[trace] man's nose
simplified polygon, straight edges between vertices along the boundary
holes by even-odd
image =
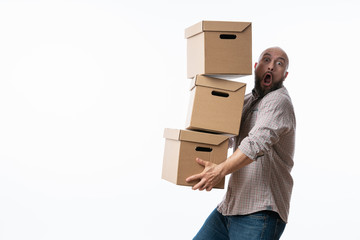
[[[272,62],[270,63],[269,63],[268,67],[268,71],[273,71],[274,69],[274,63]]]

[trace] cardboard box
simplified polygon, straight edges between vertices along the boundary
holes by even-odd
[[[200,173],[203,171],[204,167],[200,165],[195,161],[196,157],[218,164],[226,160],[228,148],[228,136],[219,134],[212,134],[194,131],[173,129],[166,128],[164,131],[165,145],[162,173],[162,178],[177,185],[193,186],[199,181],[194,181],[190,183],[186,183],[186,178],[192,175]],[[214,188],[224,188],[225,179],[224,179]]]
[[[186,123],[186,129],[207,131],[209,132],[224,133],[234,135],[238,135],[240,127],[246,84],[244,83],[214,78],[202,75],[197,75],[192,81],[188,111]]]
[[[196,74],[215,75],[228,75],[238,77],[242,75],[252,75],[252,30],[250,22],[237,22],[215,21],[202,21],[190,27],[185,30],[185,37],[187,40],[187,78],[193,78]]]

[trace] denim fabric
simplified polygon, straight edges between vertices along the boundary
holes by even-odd
[[[215,209],[209,216],[202,227],[194,238],[194,240],[276,240],[280,238],[285,228],[286,224],[279,216],[276,212],[270,211],[262,211],[247,215],[228,216],[224,216]]]

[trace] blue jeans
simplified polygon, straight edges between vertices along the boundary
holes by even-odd
[[[270,211],[262,211],[247,215],[224,216],[215,209],[209,216],[202,227],[194,238],[193,240],[276,240],[280,238],[285,228],[286,224],[279,216],[276,212]]]

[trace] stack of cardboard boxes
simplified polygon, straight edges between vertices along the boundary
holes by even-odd
[[[190,98],[187,118],[185,126],[186,130],[172,129],[167,128],[164,130],[165,148],[163,161],[162,178],[178,185],[193,186],[196,182],[187,183],[185,179],[190,176],[202,172],[203,168],[195,161],[196,157],[219,164],[227,159],[228,139],[230,135],[238,135],[240,126],[246,84],[227,79],[252,74],[252,40],[251,23],[247,22],[202,21],[186,29],[185,34],[187,41],[187,77],[191,79]],[[224,188],[224,178],[215,188]]]

